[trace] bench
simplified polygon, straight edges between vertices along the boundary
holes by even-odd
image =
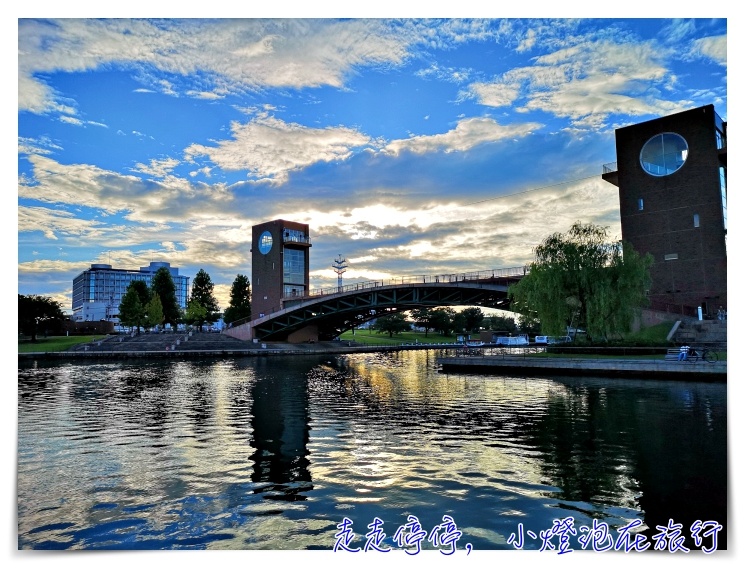
[[[680,351],[679,348],[669,348],[665,356],[665,360],[668,361],[678,361]]]

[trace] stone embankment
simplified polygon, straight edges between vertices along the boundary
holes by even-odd
[[[326,353],[330,354],[381,351],[393,351],[403,349],[401,345],[391,346],[367,346],[347,341],[343,341],[297,344],[250,342],[242,341],[220,333],[193,332],[191,333],[144,333],[137,335],[112,335],[88,343],[77,345],[64,352],[35,352],[19,353],[19,359],[115,359],[138,358],[188,358],[226,356],[261,356],[302,355],[314,353]],[[428,349],[434,346],[418,345],[410,348]]]
[[[74,359],[191,358],[251,356],[256,357],[319,354],[343,354],[420,349],[425,350],[441,350],[436,364],[443,373],[453,373],[559,375],[590,375],[697,381],[727,381],[727,362],[682,362],[665,360],[665,349],[659,359],[637,358],[628,356],[616,358],[562,357],[531,357],[536,352],[546,349],[538,347],[513,347],[505,349],[489,346],[482,348],[466,348],[451,344],[417,344],[385,346],[362,345],[347,341],[299,344],[248,342],[217,333],[193,333],[150,333],[131,336],[127,335],[109,336],[96,341],[78,345],[64,352],[41,352],[19,353],[19,360]]]

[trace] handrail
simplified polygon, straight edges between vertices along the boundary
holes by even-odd
[[[444,284],[460,282],[478,281],[499,278],[521,277],[526,275],[528,271],[528,266],[510,268],[434,275],[427,275],[407,276],[383,280],[368,281],[341,286],[335,286],[311,290],[305,295],[284,297],[283,300],[296,299],[357,291],[386,286],[393,286],[407,284]]]

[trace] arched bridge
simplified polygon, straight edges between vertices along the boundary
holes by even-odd
[[[509,286],[519,281],[526,273],[526,267],[432,276],[406,277],[385,281],[372,281],[313,291],[308,296],[284,299],[284,309],[242,325],[251,327],[251,337],[264,341],[304,341],[308,339],[330,340],[345,331],[393,311],[402,311],[425,307],[454,306],[477,306],[495,308],[507,308],[509,304],[507,293]]]

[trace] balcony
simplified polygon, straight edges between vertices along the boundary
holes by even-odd
[[[298,245],[309,247],[311,246],[310,237],[302,233],[294,231],[288,230],[283,231],[283,244]]]
[[[618,187],[619,187],[618,173],[618,169],[617,162],[611,162],[603,165],[602,179]]]

